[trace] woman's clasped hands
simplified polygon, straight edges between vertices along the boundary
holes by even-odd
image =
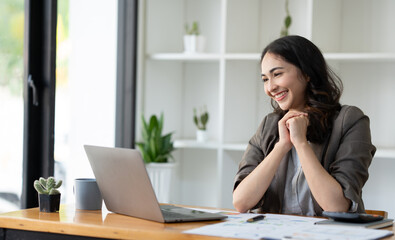
[[[307,113],[295,110],[289,110],[278,123],[279,135],[280,140],[279,141],[282,145],[288,149],[290,149],[294,146],[307,142],[307,128],[309,124],[308,115]]]

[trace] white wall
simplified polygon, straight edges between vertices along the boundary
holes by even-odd
[[[363,189],[363,198],[366,209],[379,210],[383,210],[388,212],[390,218],[395,218],[395,176],[394,172],[395,168],[395,159],[387,158],[374,158],[370,167],[369,172],[370,175],[368,180]]]

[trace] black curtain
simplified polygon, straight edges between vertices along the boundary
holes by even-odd
[[[57,4],[57,0],[25,0],[24,53],[24,128],[23,159],[23,181],[21,203],[22,208],[38,207],[37,193],[33,187],[33,182],[40,177],[46,177],[54,175],[54,127],[55,93],[56,44]]]
[[[118,38],[117,61],[117,77],[116,112],[116,124],[115,147],[134,148],[135,142],[135,123],[136,101],[136,80],[137,54],[138,4],[138,0],[118,0]]]

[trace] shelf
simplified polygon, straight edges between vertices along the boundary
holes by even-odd
[[[154,53],[156,54],[152,54],[148,55],[148,58],[154,60],[170,60],[193,61],[214,61],[219,60],[223,57],[227,60],[248,60],[259,61],[260,59],[261,54],[259,53],[229,53],[222,55],[223,54],[209,53],[197,53],[193,54],[179,53]]]
[[[221,54],[211,53],[198,53],[194,54],[178,53],[154,53],[156,54],[152,54],[148,55],[148,58],[154,60],[164,60],[183,61],[217,61],[221,58]]]
[[[395,61],[395,53],[324,53],[325,60],[348,61],[386,61],[390,62]],[[149,59],[156,60],[162,60],[185,61],[217,61],[221,59],[222,55],[213,53],[198,53],[194,54],[176,53],[156,53],[148,56]],[[261,53],[230,53],[223,55],[226,60],[246,60],[259,61],[260,59]]]
[[[349,61],[395,61],[395,53],[324,53],[324,56],[326,60]]]
[[[217,142],[213,141],[203,142],[197,142],[196,140],[190,139],[183,139],[181,140],[175,140],[174,143],[174,147],[178,149],[186,148],[207,149],[218,149],[221,145]],[[241,151],[245,151],[248,144],[244,143],[227,143],[222,145],[223,150]]]
[[[390,158],[395,159],[395,149],[393,148],[377,148],[377,150],[374,157],[377,158]]]
[[[174,141],[174,147],[178,149],[188,148],[203,149],[218,149],[221,145],[219,143],[214,141],[204,142],[197,142],[196,140],[190,139],[184,139],[182,140],[178,140]],[[394,158],[395,160],[395,149],[389,148],[380,148],[378,147],[374,157],[377,158]],[[248,143],[224,143],[221,147],[225,150],[236,151],[245,151],[247,147]]]
[[[225,59],[230,60],[247,60],[260,61],[261,53],[228,53],[230,54],[225,54]]]
[[[175,140],[174,143],[174,147],[177,149],[187,148],[206,149],[218,149],[219,145],[219,143],[214,141],[202,142],[197,142],[196,140],[188,139],[183,139],[181,140]]]
[[[248,144],[246,143],[227,143],[223,145],[224,150],[241,151],[243,151],[243,153],[246,149]]]
[[[324,57],[326,60],[349,61],[395,61],[395,53],[323,53]],[[225,54],[225,59],[230,60],[249,60],[260,61],[261,53],[233,53],[231,54]]]

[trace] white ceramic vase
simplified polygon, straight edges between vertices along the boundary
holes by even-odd
[[[196,138],[198,142],[206,142],[208,139],[208,134],[206,130],[202,130],[198,129],[196,132]]]
[[[145,165],[152,184],[154,190],[157,198],[160,203],[169,203],[170,199],[170,194],[172,182],[172,177],[176,168],[176,163],[150,163]]]
[[[205,44],[205,38],[204,36],[190,35],[184,35],[184,52],[187,53],[200,53],[204,52]]]

